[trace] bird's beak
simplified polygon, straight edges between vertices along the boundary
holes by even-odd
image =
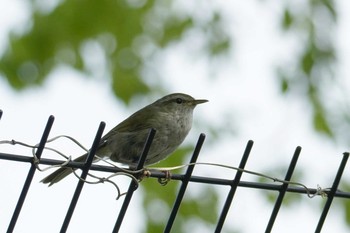
[[[196,105],[208,102],[208,100],[202,99],[196,99],[198,100],[194,100],[193,103],[195,105]]]

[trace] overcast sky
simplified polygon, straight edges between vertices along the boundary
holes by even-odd
[[[336,145],[321,136],[314,134],[311,127],[310,108],[291,96],[281,97],[274,76],[273,68],[277,61],[296,50],[293,38],[287,38],[281,34],[276,25],[281,7],[268,1],[233,1],[229,3],[220,0],[218,6],[233,23],[227,25],[227,29],[235,32],[234,54],[213,78],[206,68],[207,64],[203,61],[194,62],[186,52],[186,46],[181,46],[164,52],[159,72],[165,73],[167,78],[164,83],[169,92],[185,92],[197,98],[207,98],[210,102],[196,109],[194,119],[216,125],[223,115],[229,113],[231,118],[227,121],[237,134],[229,135],[215,146],[204,146],[199,161],[221,163],[237,166],[247,140],[252,139],[255,143],[247,168],[256,171],[270,171],[275,174],[274,168],[288,164],[296,146],[303,146],[298,168],[304,172],[304,180],[300,181],[314,189],[319,185],[324,188],[331,186],[337,168],[340,162],[342,153],[348,149],[343,145]],[[17,92],[10,88],[4,79],[0,77],[0,107],[4,112],[0,125],[0,140],[14,139],[32,144],[38,143],[50,113],[56,117],[50,137],[62,134],[73,136],[89,148],[101,120],[107,122],[106,132],[136,110],[162,96],[156,96],[152,99],[133,102],[131,106],[126,107],[114,97],[108,81],[100,77],[87,79],[75,71],[62,67],[53,72],[42,87]],[[38,170],[14,232],[50,232],[59,230],[77,182],[73,176],[60,183],[49,188],[38,182],[50,172],[41,173]],[[122,201],[115,201],[116,194],[115,189],[107,184],[86,185],[73,216],[68,232],[110,232],[114,224]],[[261,192],[240,188],[228,217],[227,223],[244,232],[260,232],[265,228],[272,209],[271,205],[263,200]],[[5,233],[29,167],[25,164],[6,161],[0,161],[0,231]],[[321,212],[321,203],[325,201],[318,197],[311,199],[304,197],[299,205],[294,205],[289,209],[283,207],[274,228],[274,232],[313,232]],[[350,56],[350,33],[349,29],[350,5],[348,1],[339,1],[339,19],[336,34],[339,57],[339,75],[343,76],[342,83],[350,90],[349,74]],[[8,31],[22,26],[28,16],[25,1],[0,0],[0,53],[6,46]],[[138,232],[142,227],[142,217],[139,212],[141,193],[136,193],[121,232]],[[324,227],[324,232],[348,232],[344,225],[342,215],[335,207],[330,212]],[[213,168],[200,168],[195,170],[198,174],[217,174],[223,177],[234,177],[235,172]],[[207,138],[212,136],[202,126],[194,128],[186,140],[185,144],[195,144],[200,132],[207,133]],[[29,155],[30,150],[19,147],[0,145],[1,152]],[[71,155],[78,155],[82,152],[70,143],[58,143],[57,147]],[[121,187],[127,188],[128,179],[121,179]],[[197,232],[212,232],[212,229],[201,229]],[[224,197],[228,189],[220,188]],[[244,179],[253,179],[247,175],[244,175]],[[160,191],[167,188],[159,186]]]

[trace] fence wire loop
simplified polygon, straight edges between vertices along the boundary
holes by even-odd
[[[323,198],[329,197],[328,196],[328,194],[327,193],[331,190],[328,188],[322,189],[318,184],[317,186],[317,191],[314,195],[314,196],[319,195]]]
[[[171,179],[171,175],[170,170],[171,171],[176,170],[190,166],[200,165],[204,165],[216,167],[221,167],[229,169],[238,171],[249,174],[265,178],[273,181],[290,185],[299,186],[306,190],[306,195],[310,198],[312,198],[316,196],[327,197],[327,193],[330,189],[324,189],[319,185],[317,185],[316,192],[312,193],[312,189],[301,183],[292,181],[288,181],[270,176],[265,174],[235,167],[221,164],[204,162],[198,162],[196,163],[191,163],[177,166],[169,167],[152,167],[153,170],[157,170],[163,172],[168,172],[170,175],[169,177],[162,178],[158,178],[158,180],[161,185],[166,185]]]
[[[267,175],[262,173],[239,168],[222,164],[203,162],[192,163],[169,167],[156,167],[146,168],[139,170],[130,170],[121,168],[101,157],[95,155],[98,159],[98,161],[102,161],[107,164],[122,170],[122,172],[117,172],[107,177],[101,177],[88,173],[88,175],[97,180],[95,181],[86,180],[80,178],[80,176],[76,173],[76,169],[72,169],[74,175],[80,180],[89,184],[110,183],[117,189],[117,201],[122,196],[126,194],[121,192],[119,186],[111,178],[122,175],[131,178],[135,185],[135,190],[139,187],[139,183],[145,178],[152,176],[151,170],[159,171],[165,174],[165,177],[159,177],[158,180],[159,184],[163,186],[167,185],[171,180],[172,176],[171,171],[177,170],[185,167],[197,165],[202,165],[216,167],[220,167],[245,173],[265,178],[277,182],[301,187],[306,190],[306,194],[310,199],[316,196],[327,197],[328,189],[324,189],[319,185],[317,185],[316,192],[312,193],[312,189],[301,183],[292,181],[288,181]],[[51,151],[59,155],[65,159],[63,163],[55,165],[51,165],[45,168],[40,168],[40,159],[36,155],[36,151],[39,145],[37,144],[33,146],[26,143],[20,142],[13,139],[11,140],[4,140],[0,141],[0,144],[18,145],[30,148],[32,149],[33,163],[39,171],[45,171],[53,168],[64,167],[72,161],[72,157],[66,155],[60,151],[54,148],[47,146],[43,149]],[[47,140],[47,144],[62,138],[68,139],[74,143],[87,153],[88,149],[82,145],[79,141],[68,135],[60,135]]]
[[[162,177],[158,178],[158,183],[163,186],[167,185],[171,180],[172,175],[170,171],[168,170],[162,170],[161,172],[165,174],[165,177]]]
[[[137,174],[143,173],[143,170],[133,171],[128,169],[124,169],[119,167],[103,158],[102,158],[97,155],[98,161],[102,161],[114,167],[118,167],[123,172],[117,172],[107,177],[101,177],[88,173],[88,175],[97,181],[90,181],[86,179],[83,179],[77,174],[76,169],[72,169],[72,173],[80,180],[84,182],[89,184],[110,183],[115,187],[117,191],[117,195],[116,200],[117,200],[122,196],[126,194],[126,192],[122,193],[118,185],[111,179],[114,177],[122,175],[128,177],[133,180],[135,185],[136,190],[139,186],[139,182],[142,180],[137,178]],[[51,151],[59,155],[65,159],[63,163],[60,164],[47,166],[46,168],[42,168],[38,165],[40,165],[40,159],[36,156],[36,151],[38,148],[39,144],[32,145],[18,141],[13,139],[11,140],[4,140],[0,141],[0,144],[21,145],[19,146],[27,147],[32,149],[33,163],[35,165],[36,169],[42,172],[54,168],[66,167],[69,163],[73,161],[71,156],[68,156],[56,149],[51,147],[45,146],[44,149]],[[65,138],[70,140],[77,145],[86,152],[88,152],[88,149],[82,145],[79,141],[70,136],[64,135],[60,135],[47,140],[47,144],[55,141],[62,138]]]

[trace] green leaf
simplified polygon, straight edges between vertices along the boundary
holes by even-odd
[[[193,22],[191,18],[180,19],[178,18],[170,18],[166,23],[164,33],[160,40],[158,42],[161,47],[165,47],[166,46],[171,42],[176,41],[181,39],[184,34],[185,31],[190,28],[193,27]]]
[[[280,88],[282,92],[283,93],[287,93],[289,89],[290,85],[290,81],[287,77],[282,74],[280,74],[279,79],[280,84]]]
[[[307,76],[310,76],[311,74],[311,72],[314,66],[315,60],[314,61],[313,51],[310,46],[308,50],[306,50],[302,57],[301,62],[301,67],[304,72]]]
[[[115,74],[114,73],[113,84],[113,89],[116,95],[117,96],[126,103],[130,103],[129,102],[134,95],[143,94],[148,93],[150,90],[148,86],[143,82],[140,80],[139,76],[134,70],[128,71],[121,70],[117,70]]]
[[[285,9],[282,19],[282,28],[286,30],[290,29],[290,28],[294,21],[294,19],[289,10],[290,9]]]
[[[323,111],[320,109],[316,109],[316,110],[314,113],[313,122],[315,130],[319,132],[323,133],[330,137],[333,137],[333,131],[332,131],[326,118],[325,115],[324,111]]]

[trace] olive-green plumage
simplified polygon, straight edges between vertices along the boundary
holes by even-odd
[[[144,165],[154,164],[164,159],[172,153],[183,141],[192,127],[193,110],[196,105],[207,102],[207,100],[196,100],[192,97],[188,95],[180,93],[175,93],[166,96],[143,108],[133,114],[115,127],[102,138],[96,153],[99,157],[106,157],[113,161],[131,166],[135,166],[141,154],[150,129],[153,128],[157,131],[155,135]],[[58,182],[72,172],[72,168],[60,168],[42,180],[42,182],[51,185]],[[73,161],[83,162],[86,158],[86,154],[84,154]]]

